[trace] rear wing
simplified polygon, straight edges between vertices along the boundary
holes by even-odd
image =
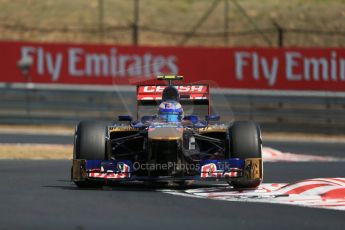
[[[209,85],[205,84],[185,84],[181,85],[173,85],[178,91],[180,95],[180,102],[185,112],[185,115],[194,115],[203,116],[208,115],[210,110],[209,101],[210,94],[209,93]],[[158,105],[161,103],[163,90],[168,86],[166,85],[160,85],[157,84],[153,85],[137,85],[137,113],[138,119],[143,116],[152,115],[157,114],[158,109]]]
[[[188,100],[208,100],[209,98],[209,86],[205,84],[203,85],[176,85],[174,86],[178,91],[181,97],[181,100],[187,99]],[[138,85],[137,88],[137,101],[158,100],[162,100],[162,94],[163,90],[168,86],[165,85]]]

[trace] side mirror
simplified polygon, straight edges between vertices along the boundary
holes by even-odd
[[[199,121],[198,116],[194,115],[186,115],[188,116],[184,116],[183,120],[187,120],[193,123],[197,123]]]
[[[205,116],[205,120],[209,122],[210,121],[219,121],[220,119],[220,115],[216,114],[211,114],[213,115],[207,115]]]
[[[119,121],[127,121],[131,122],[133,120],[132,116],[128,115],[119,115],[118,118]]]

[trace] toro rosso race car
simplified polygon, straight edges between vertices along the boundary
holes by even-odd
[[[78,187],[88,187],[101,186],[115,182],[137,181],[166,182],[182,183],[192,180],[224,180],[236,188],[256,188],[261,182],[263,177],[261,132],[259,126],[252,121],[236,121],[229,124],[220,121],[220,115],[210,114],[209,86],[205,84],[192,85],[188,84],[182,84],[173,85],[172,82],[184,80],[182,76],[158,76],[157,80],[166,80],[169,84],[137,85],[137,120],[128,115],[119,116],[118,121],[110,123],[95,121],[82,121],[76,126],[71,179]]]

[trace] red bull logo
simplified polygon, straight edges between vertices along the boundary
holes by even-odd
[[[221,170],[217,170],[217,168],[216,164],[212,163],[208,164],[207,164],[203,166],[202,165],[201,172],[201,178],[217,177],[221,177],[223,173],[223,171]]]
[[[105,171],[103,167],[101,167],[101,170],[97,172],[98,171],[91,171],[88,176],[91,178],[95,178],[112,179],[119,179],[130,178],[130,166],[122,162],[117,163],[117,167],[118,171],[114,172],[113,170],[109,170]]]
[[[208,164],[204,165],[201,168],[201,173],[200,177],[203,178],[209,178],[216,177],[214,178],[229,177],[236,177],[241,176],[241,169],[235,168],[233,168],[229,171],[219,170],[217,169],[217,165],[213,163]]]

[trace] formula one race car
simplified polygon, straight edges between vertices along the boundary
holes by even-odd
[[[97,121],[82,121],[76,126],[71,179],[78,187],[88,187],[101,186],[115,182],[135,181],[168,182],[181,183],[192,180],[224,180],[236,188],[256,188],[261,182],[263,177],[261,132],[259,126],[252,121],[235,121],[229,125],[220,121],[220,115],[210,114],[209,86],[200,84],[196,85],[187,84],[179,85],[172,85],[173,81],[183,81],[183,76],[158,76],[157,80],[166,80],[168,84],[137,85],[137,119],[133,120],[129,115],[119,116],[118,121],[107,124]]]

